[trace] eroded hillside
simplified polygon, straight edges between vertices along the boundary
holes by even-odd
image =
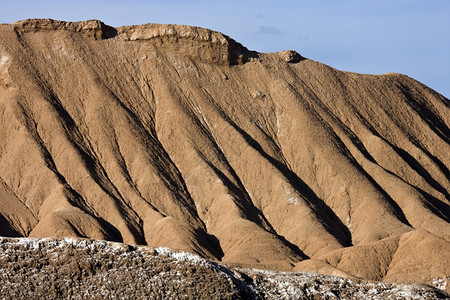
[[[189,26],[151,24],[113,28],[95,20],[75,23],[49,20],[26,20],[0,26],[0,235],[34,237],[85,237],[183,250],[225,263],[241,266],[285,270],[302,270],[369,280],[430,283],[437,278],[448,281],[450,260],[449,157],[449,100],[413,79],[401,74],[364,75],[340,71],[303,57],[292,51],[265,54],[253,52],[221,33]]]

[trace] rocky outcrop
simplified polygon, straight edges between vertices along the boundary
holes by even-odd
[[[20,32],[35,32],[46,31],[63,30],[71,32],[76,33],[92,38],[96,40],[101,39],[105,39],[113,37],[117,35],[117,30],[112,27],[106,25],[102,22],[98,20],[91,20],[76,22],[71,22],[61,21],[49,19],[28,19],[12,23],[15,29]]]
[[[278,53],[286,63],[296,63],[304,59],[300,54],[293,50],[286,50]]]
[[[112,38],[118,36],[127,41],[146,41],[147,44],[151,43],[154,47],[166,52],[174,52],[210,63],[229,64],[242,64],[257,56],[256,53],[249,51],[243,46],[222,33],[203,28],[192,26],[178,25],[149,24],[133,26],[126,26],[115,28],[106,25],[102,22],[98,20],[93,20],[74,22],[59,21],[50,19],[27,19],[13,23],[13,27],[19,32],[31,32],[54,31],[61,30],[79,34],[98,40]]]
[[[231,268],[207,261],[192,254],[172,251],[166,248],[151,248],[89,240],[64,239],[60,240],[42,239],[5,239],[0,237],[0,296],[9,298],[32,299],[39,298],[100,298],[109,299],[118,298],[127,299],[146,298],[197,299],[369,299],[447,299],[445,292],[428,286],[366,282],[302,272],[279,272]]]
[[[241,64],[247,62],[251,57],[255,57],[257,53],[252,53],[243,46],[222,33],[199,27],[180,25],[147,24],[143,25],[131,26],[126,26],[118,28],[118,32],[121,37],[128,41],[146,41],[153,44],[156,47],[165,51],[173,51],[192,58],[201,60],[208,63],[231,64]]]

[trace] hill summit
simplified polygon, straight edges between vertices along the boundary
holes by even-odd
[[[450,124],[449,100],[413,79],[401,74],[367,75],[344,72],[306,58],[292,50],[275,53],[252,52],[223,33],[191,26],[150,24],[113,28],[99,21],[67,22],[44,19],[30,19],[0,26],[0,235],[12,237],[80,237],[175,249],[194,253],[208,259],[235,266],[281,270],[299,270],[369,280],[396,282],[440,283],[444,290],[450,274],[449,178]]]

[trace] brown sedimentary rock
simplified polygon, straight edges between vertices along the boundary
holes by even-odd
[[[300,56],[297,52],[265,53],[252,52],[223,34],[206,29],[188,26],[151,24],[113,28],[98,21],[72,22],[33,19],[0,26],[0,235],[47,237],[78,236],[154,246],[164,246],[196,253],[207,258],[245,267],[308,270],[362,279],[429,283],[435,278],[449,277],[449,122],[449,100],[413,79],[401,74],[367,75],[344,72]]]

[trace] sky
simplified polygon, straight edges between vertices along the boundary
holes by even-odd
[[[131,25],[149,23],[180,24],[200,26],[219,31],[233,38],[251,50],[262,52],[275,52],[290,49],[295,50],[303,56],[326,64],[341,70],[371,74],[382,74],[388,72],[396,72],[405,74],[425,84],[450,99],[450,0],[280,0],[276,1],[230,0],[173,0],[157,1],[131,0],[127,1],[109,0],[90,1],[84,0],[49,1],[1,0],[0,23],[9,23],[28,18],[50,18],[58,20],[73,21],[92,19],[98,19],[111,26]]]

